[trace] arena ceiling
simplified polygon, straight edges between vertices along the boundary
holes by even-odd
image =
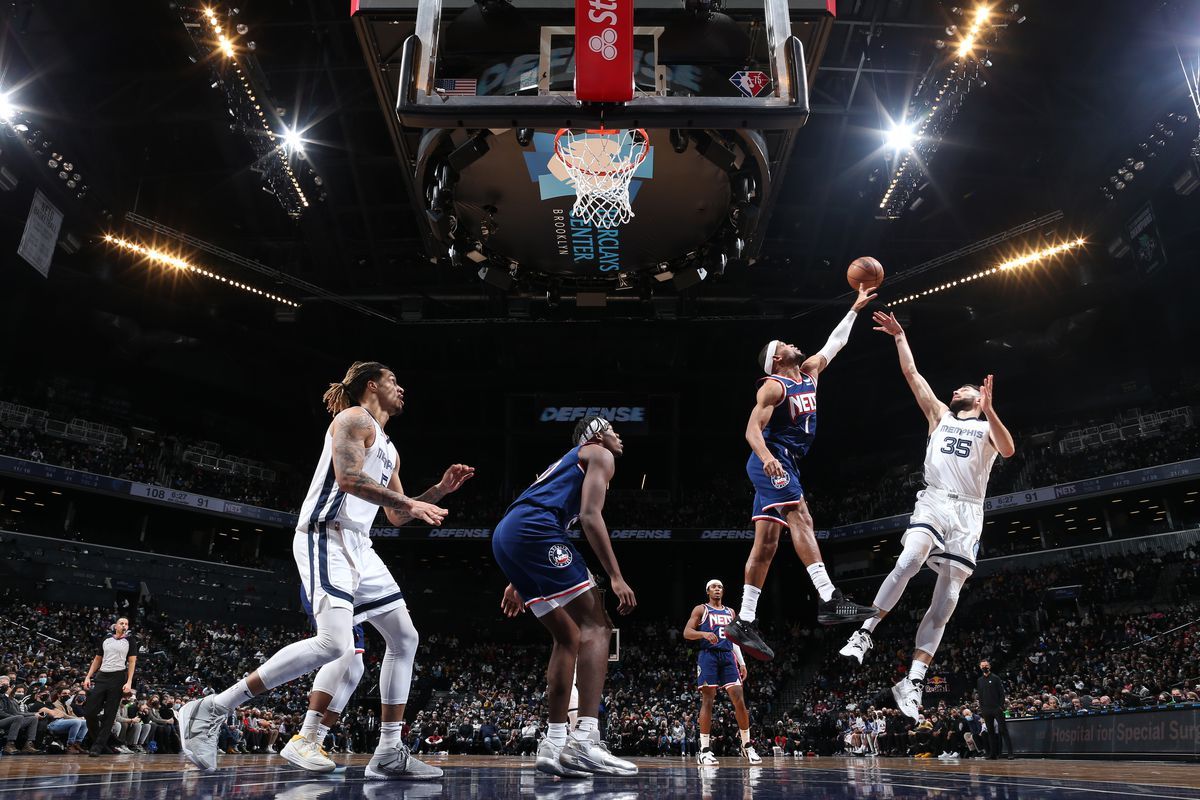
[[[879,202],[890,173],[882,144],[891,120],[899,118],[961,16],[934,0],[843,0],[811,83],[812,117],[799,133],[760,259],[681,293],[666,285],[653,296],[588,309],[539,289],[507,295],[483,284],[472,269],[427,260],[382,108],[345,3],[250,1],[238,3],[249,72],[260,87],[270,122],[303,128],[307,160],[322,184],[303,174],[312,206],[296,219],[264,188],[264,177],[183,21],[187,7],[160,1],[117,10],[105,4],[15,2],[6,12],[0,84],[82,174],[90,190],[82,201],[63,193],[43,154],[6,141],[0,162],[21,181],[18,191],[0,192],[4,241],[18,241],[34,184],[62,203],[73,244],[59,250],[48,282],[5,249],[9,326],[26,331],[43,319],[63,321],[111,351],[143,363],[153,355],[167,368],[173,348],[191,348],[211,370],[230,369],[228,352],[248,343],[298,366],[339,362],[365,338],[403,344],[423,369],[445,369],[465,349],[489,368],[515,372],[552,366],[607,336],[602,365],[651,377],[663,368],[702,369],[709,347],[756,342],[772,330],[800,330],[805,341],[822,337],[845,303],[844,265],[853,257],[873,253],[889,270],[886,300],[988,267],[1012,252],[1078,236],[1090,242],[1083,254],[1026,280],[980,280],[899,309],[932,337],[953,338],[959,356],[986,349],[1001,365],[1024,370],[1040,360],[1093,371],[1110,356],[1143,352],[1126,333],[1159,320],[1180,337],[1197,325],[1165,278],[1199,252],[1194,200],[1172,188],[1192,166],[1187,144],[1197,129],[1175,51],[1200,37],[1200,19],[1187,2],[1005,2],[1008,23],[987,55],[990,64],[965,97],[921,187],[897,219],[879,219]],[[128,221],[131,212],[317,288],[309,292],[203,250],[188,249],[203,263],[242,282],[302,302],[299,311],[209,282],[164,287],[141,262],[104,244],[104,232],[147,233]],[[1170,111],[1193,118],[1116,201],[1105,201],[1099,190]],[[1108,246],[1151,200],[1170,266],[1149,275]],[[898,282],[898,275],[1039,218],[1026,232]]]

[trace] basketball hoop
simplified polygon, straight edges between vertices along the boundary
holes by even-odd
[[[563,165],[575,189],[577,196],[571,214],[597,228],[613,228],[627,222],[634,216],[630,203],[630,184],[634,174],[647,156],[649,147],[648,136],[644,129],[612,130],[602,128],[582,130],[565,128],[559,130],[555,138],[555,155]]]

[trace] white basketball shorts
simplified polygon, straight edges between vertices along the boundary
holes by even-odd
[[[929,487],[920,492],[906,531],[902,539],[903,544],[911,535],[927,535],[933,540],[933,547],[927,562],[930,568],[940,573],[946,566],[971,574],[975,569],[983,523],[983,501],[957,495],[937,488]]]
[[[358,531],[335,522],[313,524],[297,530],[293,541],[293,553],[304,589],[310,599],[314,612],[322,608],[322,601],[327,601],[330,606],[353,609],[355,624],[405,604],[404,596],[387,567],[374,549],[368,533]]]

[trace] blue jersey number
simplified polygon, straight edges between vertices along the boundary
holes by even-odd
[[[965,440],[952,437],[946,437],[944,441],[944,445],[939,452],[956,456],[962,458],[967,458],[970,456],[972,440]]]

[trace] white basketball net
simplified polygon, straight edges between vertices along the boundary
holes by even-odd
[[[563,128],[555,139],[555,154],[566,170],[577,195],[572,211],[573,217],[587,221],[595,228],[614,228],[629,221],[634,216],[630,202],[630,183],[635,173],[647,155],[648,137],[643,129],[577,131]]]

